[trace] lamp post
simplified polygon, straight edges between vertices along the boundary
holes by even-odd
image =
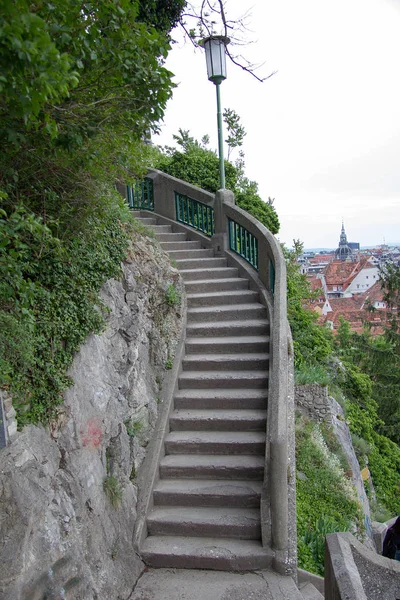
[[[227,36],[209,36],[199,43],[205,48],[208,79],[214,83],[216,87],[217,107],[218,139],[219,160],[220,180],[220,189],[225,189],[225,172],[224,163],[223,140],[222,119],[220,95],[220,84],[227,77],[226,72],[226,66],[225,49],[230,40]]]

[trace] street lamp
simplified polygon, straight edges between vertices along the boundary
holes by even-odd
[[[214,83],[216,87],[217,106],[218,140],[220,179],[220,188],[225,189],[225,173],[224,164],[223,141],[222,120],[220,96],[220,84],[226,77],[226,66],[225,49],[230,40],[227,36],[209,36],[199,43],[205,48],[208,79]]]

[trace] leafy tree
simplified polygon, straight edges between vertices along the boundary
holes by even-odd
[[[245,135],[246,137],[246,132],[244,128],[241,124],[239,115],[232,109],[228,108],[223,110],[223,115],[224,121],[227,127],[228,135],[227,139],[225,141],[228,146],[228,155],[227,159],[229,160],[232,149],[242,146]]]
[[[19,424],[49,420],[61,399],[63,391],[70,383],[66,374],[75,352],[90,332],[102,330],[103,320],[98,292],[105,279],[118,276],[133,231],[130,216],[114,186],[116,179],[128,180],[145,172],[150,151],[140,140],[148,128],[156,129],[172,90],[171,74],[163,64],[170,46],[169,31],[181,13],[184,0],[115,0],[108,2],[45,0],[38,2],[0,0],[0,140],[2,144],[0,165],[0,386],[8,386],[13,394]]]
[[[213,193],[219,189],[219,160],[217,154],[207,147],[207,138],[202,142],[195,140],[188,131],[180,129],[178,135],[173,136],[180,149],[169,147],[161,149],[155,160],[155,167],[175,177],[182,179]],[[225,160],[226,187],[234,192],[237,205],[247,211],[255,217],[273,233],[279,233],[279,220],[271,199],[266,204],[258,194],[258,187],[257,183],[248,179],[244,176],[244,167],[242,163],[236,166]]]

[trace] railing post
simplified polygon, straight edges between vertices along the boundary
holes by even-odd
[[[215,232],[211,239],[212,246],[214,249],[216,256],[223,255],[224,251],[229,249],[228,224],[224,209],[224,205],[235,205],[234,193],[229,190],[222,189],[217,191],[214,202],[214,210]]]

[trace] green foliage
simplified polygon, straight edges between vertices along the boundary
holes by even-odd
[[[105,478],[103,484],[103,488],[105,493],[110,501],[110,502],[115,509],[119,507],[122,499],[123,494],[123,490],[121,484],[115,476],[110,475]]]
[[[0,3],[0,139],[2,146],[0,157],[0,386],[8,386],[13,395],[20,427],[29,422],[47,422],[54,414],[63,392],[70,383],[67,371],[77,350],[90,332],[100,332],[104,324],[103,307],[97,293],[106,279],[118,276],[134,228],[127,208],[114,188],[114,181],[130,181],[144,174],[153,151],[140,141],[149,128],[156,129],[172,90],[171,74],[163,66],[170,44],[168,32],[179,16],[184,4],[182,0],[141,2],[134,0],[77,3],[55,0],[32,3],[27,0]]]
[[[134,421],[128,420],[125,424],[126,429],[127,433],[130,437],[135,437],[142,432],[144,428],[144,424],[143,421],[139,420],[140,421]]]
[[[167,361],[166,359],[165,368],[167,370],[171,370],[173,365],[173,359],[170,357],[168,357]]]
[[[225,141],[228,146],[228,162],[229,160],[231,151],[235,148],[242,146],[245,135],[246,137],[246,132],[243,126],[240,121],[240,116],[232,109],[228,108],[223,110],[223,118],[227,128],[228,133],[228,137]]]
[[[287,270],[287,302],[288,318],[292,333],[294,346],[295,366],[297,370],[306,371],[311,367],[326,365],[327,360],[332,353],[332,336],[330,330],[318,326],[316,322],[318,317],[316,313],[307,307],[307,301],[313,298],[306,276],[301,274],[297,260],[302,252],[302,243],[294,240],[294,250],[283,249],[286,260]]]
[[[326,368],[320,365],[308,365],[303,363],[295,372],[295,381],[296,385],[317,384],[323,386],[327,386],[330,382],[330,378],[327,372]]]
[[[168,306],[175,306],[180,305],[181,301],[181,296],[174,285],[173,284],[169,284],[167,289],[165,293],[165,301]]]
[[[329,533],[348,531],[350,528],[350,523],[342,519],[338,521],[328,516],[323,515],[317,519],[315,523],[309,525],[303,537],[303,543],[309,547],[316,569],[316,574],[323,576],[324,572],[325,537]]]
[[[0,377],[0,385],[8,385],[14,397],[20,426],[27,422],[46,421],[53,416],[55,407],[62,401],[62,393],[70,382],[66,373],[77,350],[89,333],[101,331],[104,322],[98,297],[99,289],[104,281],[119,274],[120,265],[128,246],[128,235],[118,219],[119,209],[110,207],[107,214],[90,218],[90,238],[82,234],[73,238],[62,241],[51,234],[37,217],[18,206],[15,211],[2,219],[0,225],[5,233],[0,265],[3,277],[3,284],[0,288],[0,320],[3,324],[0,333],[0,361],[3,367]]]
[[[325,534],[337,531],[347,531],[354,525],[362,535],[362,515],[359,505],[354,499],[354,493],[351,489],[341,467],[343,458],[336,455],[338,448],[329,430],[321,428],[302,418],[296,423],[296,455],[297,469],[307,478],[297,478],[297,515],[299,566],[317,574],[323,575],[323,542]]]
[[[190,136],[189,132],[179,129],[179,135],[173,135],[180,149],[170,148],[164,148],[155,160],[155,166],[170,175],[200,187],[214,194],[219,188],[219,159],[215,152],[207,148],[207,139],[199,142]],[[225,169],[226,187],[234,192],[237,205],[254,216],[273,233],[279,233],[279,220],[271,199],[265,202],[259,197],[257,183],[246,178],[244,174],[244,161],[240,160],[235,165],[225,160]]]

